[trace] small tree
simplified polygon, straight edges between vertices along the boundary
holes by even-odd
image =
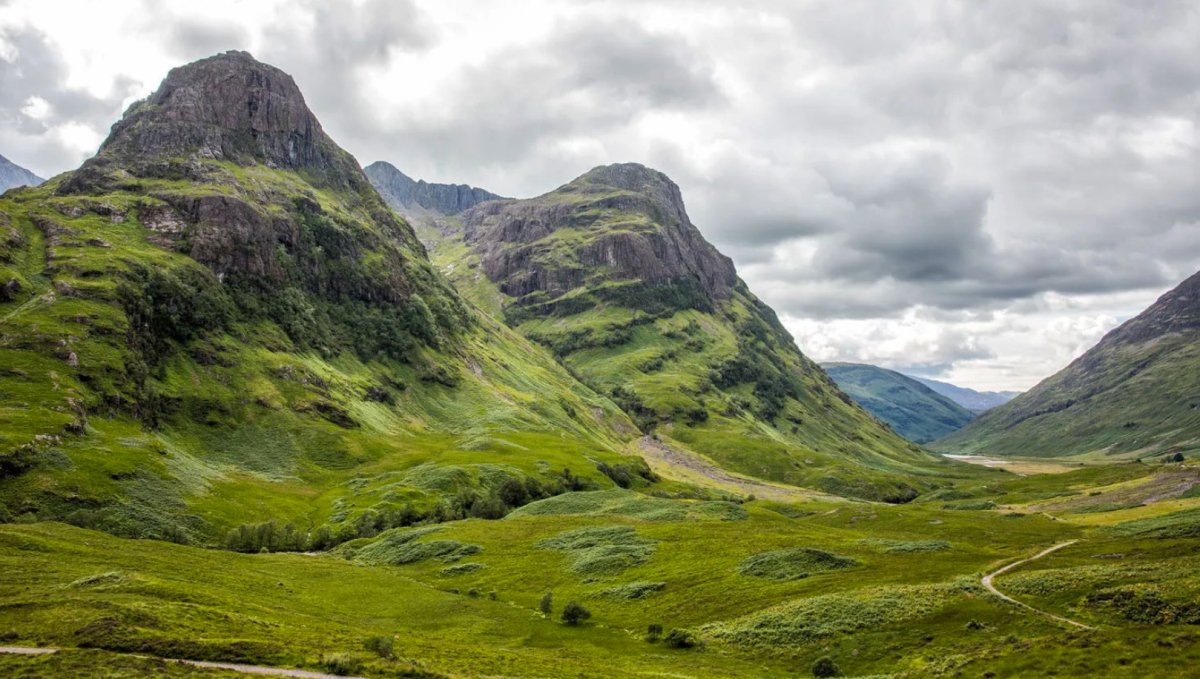
[[[548,617],[552,614],[553,606],[553,596],[552,592],[546,592],[539,602],[539,609],[543,615]]]
[[[842,676],[841,670],[833,660],[833,659],[827,656],[823,656],[814,662],[811,669],[811,674],[815,677],[821,678]]]
[[[572,601],[565,606],[562,613],[562,620],[565,624],[575,626],[592,617],[590,611],[576,602]]]

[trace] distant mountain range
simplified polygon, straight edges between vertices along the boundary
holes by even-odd
[[[428,183],[423,180],[413,180],[390,163],[378,161],[365,167],[364,172],[390,207],[407,216],[411,216],[414,212],[431,211],[445,215],[454,215],[485,201],[501,199],[499,195],[463,184]]]
[[[950,399],[959,405],[974,413],[978,414],[1008,402],[1020,394],[1020,391],[979,391],[945,382],[910,375],[911,378],[927,386],[934,391]]]
[[[1193,455],[1200,450],[1200,272],[1165,294],[1142,313],[1107,334],[1098,344],[1063,369],[1005,405],[994,408],[960,431],[938,442],[936,447],[947,452],[1034,456],[1061,456],[1087,454],[1127,458],[1176,454]]]
[[[889,425],[895,431],[906,438],[918,443],[927,443],[959,429],[974,419],[974,414],[953,400],[915,379],[897,372],[871,365],[847,363],[829,363],[822,366],[846,393],[869,412]]]
[[[44,180],[28,170],[13,163],[5,157],[0,156],[0,193],[12,188],[22,186],[36,186],[42,184]]]

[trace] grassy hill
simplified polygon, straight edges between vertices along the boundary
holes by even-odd
[[[1098,344],[1059,372],[1010,402],[989,411],[963,429],[938,442],[935,447],[948,452],[1051,457],[1081,455],[1106,458],[1131,458],[1151,456],[1195,455],[1200,449],[1200,276],[1196,274],[1159,299],[1145,311],[1106,335]]]
[[[677,186],[662,174],[634,163],[599,167],[548,194],[527,200],[489,201],[455,216],[432,215],[416,222],[433,260],[464,296],[551,351],[581,381],[617,402],[643,430],[705,455],[727,469],[770,480],[872,499],[906,500],[955,469],[887,430],[852,402],[819,367],[801,353],[772,310],[754,296],[736,274],[731,261],[713,248],[689,221]]]
[[[914,442],[927,443],[959,429],[975,418],[973,413],[914,379],[893,371],[869,365],[845,363],[831,363],[822,365],[832,379],[857,403],[873,415],[889,425],[895,432]]]

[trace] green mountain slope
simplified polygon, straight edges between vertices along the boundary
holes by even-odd
[[[289,76],[242,53],[228,53],[173,70],[156,93],[131,107],[96,155],[79,169],[0,200],[0,519],[62,520],[123,535],[212,543],[240,524],[277,521],[248,541],[271,542],[276,526],[290,537],[310,532],[332,542],[429,517],[500,516],[507,508],[573,487],[609,487],[597,463],[621,464],[635,427],[613,403],[574,380],[546,351],[469,307],[433,268],[409,226],[384,205],[352,157],[325,135]]]
[[[728,469],[767,479],[861,497],[906,500],[952,468],[892,433],[855,405],[794,343],[771,309],[756,298],[738,277],[731,261],[710,245],[688,219],[678,187],[663,174],[636,164],[602,166],[547,194],[531,199],[486,202],[455,216],[435,215],[419,222],[418,233],[430,249],[434,261],[466,297],[552,351],[580,380],[619,403],[642,429],[703,454]]]
[[[965,428],[938,442],[937,448],[948,452],[981,453],[992,455],[1057,456],[1092,454],[1130,458],[1179,452],[1190,456],[1200,449],[1200,274],[1196,274],[1163,296],[1141,314],[1112,331],[1095,346],[1058,373],[1004,405],[989,411]]]
[[[831,363],[822,365],[838,386],[867,411],[887,424],[901,436],[918,443],[927,443],[959,429],[975,418],[972,413],[955,402],[913,379],[893,371],[869,365],[845,363]]]

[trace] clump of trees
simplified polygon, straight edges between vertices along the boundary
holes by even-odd
[[[564,624],[572,626],[576,626],[581,624],[592,616],[591,612],[577,602],[571,601],[563,609],[561,617]]]

